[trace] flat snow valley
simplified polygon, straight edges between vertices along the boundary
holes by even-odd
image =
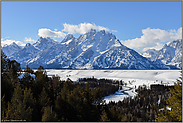
[[[105,97],[106,103],[107,103],[110,101],[114,101],[116,102],[120,100],[123,100],[124,97],[132,97],[132,98],[136,95],[135,88],[141,85],[145,85],[149,86],[152,84],[156,84],[173,85],[180,76],[180,71],[182,70],[64,70],[50,69],[46,69],[48,76],[56,75],[60,76],[61,81],[62,80],[67,80],[65,79],[69,78],[74,81],[76,81],[80,78],[85,78],[94,77],[98,79],[104,78],[108,79],[119,80],[123,80],[127,85],[120,90],[118,90],[115,94],[111,95]]]

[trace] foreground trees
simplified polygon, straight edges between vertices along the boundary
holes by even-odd
[[[177,83],[175,83],[174,88],[176,89],[171,89],[170,91],[172,95],[169,99],[166,100],[167,104],[168,107],[172,109],[171,110],[167,110],[167,109],[165,106],[164,109],[163,113],[160,113],[158,118],[157,119],[158,122],[181,122],[182,120],[182,77],[178,78],[180,79],[177,79]],[[182,76],[182,70],[181,72],[181,76]]]

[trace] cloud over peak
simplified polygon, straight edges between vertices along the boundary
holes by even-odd
[[[66,32],[70,34],[73,34],[78,33],[83,34],[88,32],[92,29],[95,29],[101,31],[99,30],[104,30],[109,32],[110,30],[107,28],[100,26],[96,26],[95,24],[87,23],[81,23],[77,25],[73,25],[65,23],[63,24],[64,28],[62,31]]]
[[[41,37],[53,37],[62,38],[60,37],[64,38],[67,34],[74,34],[78,33],[80,34],[84,34],[88,32],[92,29],[95,29],[99,31],[102,30],[106,30],[104,31],[108,32],[111,30],[105,27],[99,26],[98,26],[94,24],[88,23],[81,23],[77,25],[70,24],[64,23],[63,25],[64,29],[63,29],[60,31],[59,31],[56,29],[55,28],[53,32],[52,30],[46,28],[42,28],[38,30],[38,35]],[[113,32],[117,32],[116,30],[112,30]]]
[[[38,35],[41,37],[54,37],[55,36],[59,38],[61,37],[65,37],[66,34],[60,31],[56,31],[58,30],[56,28],[55,31],[53,31],[49,29],[45,28],[42,28],[38,30]]]
[[[9,36],[8,38],[1,38],[1,44],[2,48],[3,46],[12,44],[13,42],[20,46],[25,46],[25,42],[24,44],[23,42],[10,39],[9,40]]]
[[[123,41],[121,41],[123,44],[131,48],[138,49],[138,50],[142,48],[146,48],[144,50],[149,48],[153,49],[152,48],[159,50],[161,47],[162,49],[163,43],[164,43],[168,41],[172,41],[174,40],[181,39],[182,37],[182,27],[177,30],[178,31],[174,30],[166,31],[167,30],[155,29],[147,28],[142,30],[142,34],[144,34],[139,38],[131,39]]]

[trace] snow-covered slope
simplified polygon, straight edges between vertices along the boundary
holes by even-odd
[[[105,97],[106,102],[113,101],[118,102],[119,100],[123,101],[122,100],[127,97],[132,97],[132,98],[136,95],[135,88],[136,87],[145,85],[148,87],[152,84],[175,85],[174,84],[174,83],[179,76],[180,78],[180,70],[68,70],[50,69],[46,69],[48,76],[59,75],[61,80],[67,80],[69,75],[69,78],[74,81],[78,81],[79,78],[89,78],[93,76],[94,77],[98,79],[107,78],[105,79],[122,80],[125,84],[126,82],[126,86],[123,86],[122,90],[118,90],[116,93]]]
[[[154,65],[158,66],[159,67],[164,67],[168,69],[181,69],[182,67],[182,40],[180,39],[181,40],[177,40],[170,42],[169,42],[163,46],[163,48],[158,51],[154,49],[149,49],[141,53],[141,55],[152,61]]]
[[[58,68],[81,69],[165,69],[163,62],[160,60],[153,61],[149,60],[141,55],[135,51],[123,45],[116,37],[116,36],[111,33],[107,32],[103,30],[98,32],[92,28],[91,31],[82,35],[81,34],[79,38],[75,38],[72,34],[68,34],[61,42],[57,42],[49,38],[44,38],[40,37],[37,42],[32,45],[28,43],[24,48],[19,50],[13,54],[8,58],[14,59],[21,63],[23,69],[28,64],[32,68],[37,68],[41,65],[45,68]],[[172,62],[177,64],[177,60],[180,61],[180,56],[178,55],[174,58],[172,58]],[[176,50],[175,52],[180,54],[180,51]],[[171,44],[170,48],[176,44]],[[155,57],[152,54],[150,55]],[[176,45],[178,47],[179,44]],[[160,59],[159,57],[156,59]]]
[[[37,42],[33,44],[33,46],[40,50],[44,50],[57,44],[59,43],[55,41],[54,40],[49,38],[50,37],[44,38],[40,37]]]
[[[163,48],[158,52],[156,57],[154,61],[160,61],[167,66],[171,67],[169,68],[174,67],[176,67],[181,69],[182,67],[182,40],[177,40],[175,41],[170,42],[166,44],[165,44]]]
[[[25,47],[22,49],[16,52],[9,57],[11,60],[13,59],[20,63],[22,67],[25,67],[30,59],[34,58],[39,52],[41,50],[36,49],[34,46],[29,43],[27,43]]]
[[[152,65],[151,61],[150,61],[143,57],[133,50],[128,48],[120,43],[120,41],[113,34],[103,31],[105,30],[101,31],[97,32],[97,31],[92,29],[91,31],[82,35],[78,38],[77,39],[72,35],[71,34],[67,35],[62,42],[58,44],[48,48],[43,51],[42,51],[34,58],[28,62],[29,66],[32,67],[39,67],[39,65],[41,65],[46,68],[61,68],[82,69],[97,69],[110,68],[131,69],[157,69],[157,67],[153,65]]]
[[[20,45],[19,47],[14,41],[12,44],[3,46],[2,49],[5,54],[9,57],[10,56],[14,53],[21,49]]]
[[[147,58],[152,61],[154,61],[157,55],[158,51],[158,50],[153,49],[149,49],[139,54],[143,55],[142,56]]]

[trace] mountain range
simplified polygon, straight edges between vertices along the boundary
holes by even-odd
[[[14,60],[20,63],[22,68],[25,68],[27,64],[32,68],[37,68],[41,65],[45,68],[49,68],[80,69],[182,69],[182,40],[176,40],[164,45],[164,46],[161,50],[157,51],[154,49],[150,49],[144,52],[140,53],[136,52],[136,51],[125,46],[116,38],[116,36],[111,33],[104,31],[105,30],[97,31],[91,28],[91,31],[82,35],[81,34],[79,38],[75,38],[72,34],[69,34],[60,42],[55,41],[49,37],[45,38],[41,37],[33,44],[28,43],[25,47],[21,47],[14,43],[2,47],[3,52],[7,55],[9,59]]]
[[[182,40],[180,39],[181,40],[177,40],[170,42],[169,42],[163,46],[160,50],[150,49],[148,49],[148,50],[141,53],[141,55],[147,58],[152,61],[152,62],[160,67],[163,66],[168,68],[169,69],[182,69]]]

